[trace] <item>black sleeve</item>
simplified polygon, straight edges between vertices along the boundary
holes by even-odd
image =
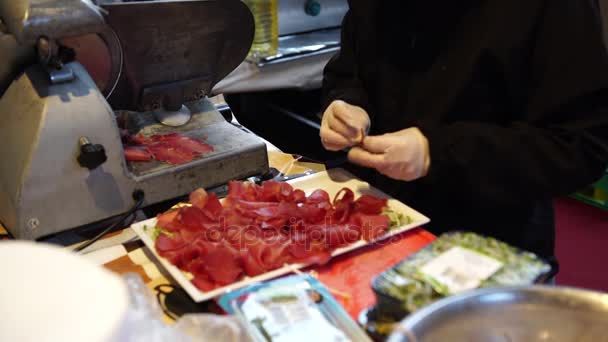
[[[362,107],[369,112],[369,107],[368,96],[363,86],[362,81],[359,76],[356,48],[357,40],[355,17],[350,9],[343,20],[341,32],[341,40],[340,51],[329,61],[324,70],[323,85],[323,110],[334,100],[342,100],[348,103]]]
[[[587,1],[547,0],[534,39],[535,43],[530,60],[530,76],[528,109],[516,117],[523,118],[507,125],[496,125],[478,122],[456,122],[425,133],[429,141],[432,161],[427,181],[431,182],[449,178],[463,194],[473,192],[474,197],[482,201],[487,199],[494,203],[513,204],[571,193],[597,180],[608,167],[608,57],[603,44],[600,26],[596,15]]]

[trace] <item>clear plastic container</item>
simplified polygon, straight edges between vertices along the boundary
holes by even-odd
[[[188,314],[179,318],[173,326],[165,324],[162,320],[162,311],[156,299],[138,274],[130,273],[123,276],[128,288],[130,299],[130,305],[124,331],[119,341],[138,342],[207,342],[212,341],[235,342],[248,342],[249,340],[244,329],[235,317],[203,313],[197,314]]]
[[[250,52],[249,57],[257,59],[275,55],[278,49],[278,0],[244,0],[253,14],[255,22],[255,33],[253,43]]]

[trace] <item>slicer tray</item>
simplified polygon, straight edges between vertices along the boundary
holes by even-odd
[[[253,136],[227,122],[208,100],[187,104],[187,106],[194,114],[188,123],[179,127],[169,127],[158,123],[152,113],[131,112],[123,111],[116,113],[127,118],[126,127],[132,135],[141,134],[145,137],[175,133],[179,133],[192,138],[198,139],[212,146],[215,150],[204,154],[190,162],[178,165],[174,165],[154,160],[142,162],[127,162],[128,169],[136,177],[165,172],[178,168],[180,169],[199,166],[209,160],[214,160],[218,158],[227,158],[231,156],[237,156],[251,149]]]

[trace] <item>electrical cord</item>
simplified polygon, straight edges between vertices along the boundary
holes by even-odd
[[[142,205],[144,201],[144,192],[141,190],[135,190],[132,195],[133,199],[136,201],[134,205],[118,219],[115,223],[111,225],[107,228],[91,239],[87,241],[73,250],[75,252],[80,252],[94,243],[114,229],[124,222],[127,218],[135,213]]]

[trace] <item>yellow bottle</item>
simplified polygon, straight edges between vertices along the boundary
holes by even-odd
[[[255,24],[255,32],[254,39],[249,56],[255,58],[262,58],[276,54],[278,49],[278,19],[277,15],[278,7],[278,0],[243,0],[248,6],[254,16]]]

